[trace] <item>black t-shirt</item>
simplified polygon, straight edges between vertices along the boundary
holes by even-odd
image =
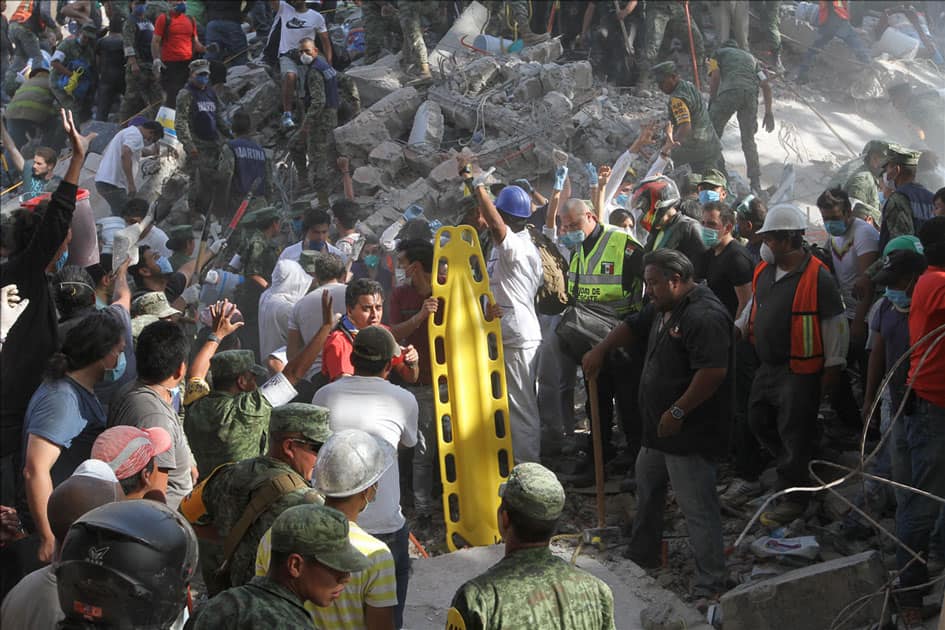
[[[123,41],[121,35],[110,35],[102,39],[97,44],[98,53],[102,61],[98,64],[100,76],[100,80],[105,83],[114,84],[121,83],[124,79],[124,72],[125,62],[123,45]]]
[[[731,415],[734,377],[733,321],[717,297],[705,285],[696,285],[675,308],[667,323],[661,323],[663,316],[650,302],[638,315],[631,316],[626,320],[634,334],[636,348],[646,347],[646,355],[639,388],[639,402],[642,421],[642,445],[672,454],[701,454],[707,457],[721,456],[727,448],[728,420]],[[677,402],[689,386],[696,372],[704,368],[728,368],[726,379],[710,398],[694,409],[687,411],[681,432],[670,438],[657,437],[657,429],[661,415]]]
[[[744,246],[733,240],[717,256],[714,249],[708,249],[703,254],[700,268],[708,286],[715,294],[726,308],[731,316],[735,318],[738,302],[735,287],[750,283],[753,276],[754,266],[749,253]]]
[[[547,218],[547,214],[549,207],[549,203],[544,204],[544,205],[537,207],[535,211],[526,219],[526,223],[531,225],[540,230],[541,228],[545,226]]]

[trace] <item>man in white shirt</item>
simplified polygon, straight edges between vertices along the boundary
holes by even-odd
[[[473,179],[467,166],[462,171],[466,184],[473,192],[479,204],[479,210],[489,229],[493,242],[487,265],[491,289],[500,315],[513,452],[515,463],[540,462],[540,423],[536,392],[537,353],[542,339],[541,330],[534,304],[535,297],[542,280],[542,268],[539,254],[525,225],[531,213],[531,198],[525,190],[517,186],[506,186],[493,203],[485,188],[484,176]]]
[[[298,261],[302,252],[307,251],[326,252],[339,257],[346,266],[348,258],[337,248],[328,242],[331,219],[330,213],[323,209],[313,209],[306,213],[303,219],[302,227],[303,241],[287,246],[279,256],[280,260],[286,259]]]
[[[317,11],[307,8],[305,0],[270,0],[270,6],[276,14],[269,36],[269,42],[279,27],[279,42],[278,47],[279,67],[282,78],[283,126],[288,129],[295,126],[292,115],[296,91],[296,84],[299,73],[299,59],[298,55],[299,43],[306,38],[316,39],[316,33],[321,42],[321,48],[328,63],[332,64],[332,48],[324,18]]]
[[[107,145],[95,177],[96,190],[106,201],[109,205],[113,216],[120,216],[129,198],[134,197],[137,191],[134,179],[135,165],[142,155],[152,155],[158,153],[154,144],[164,136],[163,125],[154,121],[148,121],[136,126],[131,126],[118,132]]]
[[[416,446],[418,430],[418,405],[414,396],[408,391],[387,381],[392,365],[392,359],[400,354],[400,347],[390,332],[382,326],[369,326],[360,330],[354,340],[351,360],[355,368],[355,374],[344,376],[318,390],[312,402],[330,409],[330,426],[333,432],[349,429],[360,429],[385,441],[396,449],[399,445],[408,448]],[[375,501],[367,506],[356,521],[361,528],[388,545],[394,557],[398,599],[395,628],[401,627],[409,574],[409,559],[408,550],[409,530],[400,507],[400,475],[396,457],[394,462],[380,478]]]

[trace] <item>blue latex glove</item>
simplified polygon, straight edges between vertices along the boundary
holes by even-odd
[[[555,175],[554,190],[558,192],[562,192],[568,173],[568,166],[560,166],[556,168]]]
[[[585,163],[585,168],[588,174],[589,183],[591,187],[597,187],[599,182],[597,170],[592,162]]]

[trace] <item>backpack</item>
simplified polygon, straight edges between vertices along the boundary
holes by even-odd
[[[532,225],[528,225],[527,229],[534,245],[538,251],[542,266],[542,281],[535,298],[536,309],[539,314],[550,315],[561,314],[570,303],[570,299],[567,289],[567,276],[569,268],[569,263],[561,254],[554,242]]]

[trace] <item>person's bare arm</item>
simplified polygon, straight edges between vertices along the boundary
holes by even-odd
[[[136,193],[136,189],[134,177],[133,158],[133,152],[129,147],[123,145],[121,149],[121,164],[126,180],[128,197],[133,197]]]
[[[71,184],[78,185],[78,181],[88,148],[89,144],[98,134],[93,132],[85,136],[80,135],[71,110],[60,109],[60,113],[64,129],[69,138],[72,151],[69,164],[66,173],[62,180]]]
[[[51,562],[55,540],[47,515],[47,503],[53,489],[51,470],[61,454],[61,447],[39,436],[29,434],[27,445],[23,472],[28,504],[39,538],[38,559],[44,563]]]
[[[419,366],[418,362],[419,358],[417,351],[412,345],[409,345],[402,350],[404,358],[404,361],[395,368],[399,375],[408,383],[417,383],[419,379]]]
[[[504,242],[508,229],[486,190],[485,178],[488,173],[484,173],[477,177],[473,178],[468,164],[460,163],[460,175],[464,178],[464,182],[477,200],[480,212],[493,238],[495,245]]]
[[[72,77],[73,72],[66,67],[62,62],[58,60],[54,60],[50,64],[52,68],[56,70],[62,75],[66,77]]]
[[[365,616],[365,626],[374,630],[395,630],[394,619],[394,613],[395,607],[375,607],[365,604],[364,608]]]
[[[752,288],[751,281],[747,283],[734,287],[738,302],[735,318],[736,319],[740,316],[752,297]]]
[[[709,73],[710,83],[710,100],[714,100],[716,96],[718,88],[720,84],[720,75],[721,71],[717,67]]]
[[[873,287],[866,270],[879,258],[879,251],[862,254],[857,257],[857,263],[858,275],[855,288],[856,296],[859,300],[855,312],[850,332],[851,336],[859,340],[865,340],[867,334],[866,317],[872,303]]]
[[[582,359],[582,368],[584,372],[585,378],[589,379],[597,377],[604,362],[605,358],[610,351],[615,349],[625,347],[633,342],[634,336],[630,326],[625,322],[621,322],[608,334],[606,338],[586,353]]]
[[[60,5],[59,13],[65,16],[76,20],[81,24],[85,24],[92,21],[90,16],[91,12],[91,8],[89,0],[78,0],[67,5]]]
[[[9,133],[5,125],[5,120],[4,123],[0,128],[2,131],[2,144],[4,148],[6,148],[11,159],[13,167],[18,171],[23,172],[25,165],[25,160]]]
[[[341,174],[344,193],[345,198],[349,200],[354,200],[353,182],[351,176],[349,164],[349,158],[342,156],[335,161]]]
[[[161,50],[162,36],[154,33],[152,37],[151,44],[151,52],[153,60],[161,61]],[[168,27],[165,23],[165,29]]]
[[[763,126],[766,131],[770,133],[774,130],[774,120],[772,106],[773,98],[770,83],[766,78],[761,83],[765,111],[763,121]]]
[[[324,48],[324,55],[329,65],[333,63],[333,54],[331,42],[328,32],[324,31],[319,33],[318,34]]]
[[[588,2],[583,16],[582,25],[580,36],[582,46],[586,46],[586,42],[584,41],[590,28],[596,9],[596,3],[592,2]]]
[[[321,355],[326,340],[332,329],[333,323],[333,300],[330,292],[326,290],[322,294],[322,325],[302,351],[293,358],[289,360],[283,369],[282,373],[289,382],[293,385],[302,379],[316,359]]]
[[[130,263],[130,258],[125,258],[124,261],[114,273],[113,284],[113,291],[112,304],[118,304],[130,313],[131,301],[132,293],[129,286],[127,276]]]
[[[681,397],[676,401],[675,406],[679,407],[687,415],[711,397],[724,382],[728,372],[728,368],[722,367],[702,368],[696,371],[689,385]],[[670,437],[678,433],[681,429],[685,419],[675,419],[667,409],[662,413],[657,430],[658,437]]]
[[[869,414],[875,401],[875,398],[884,375],[885,371],[886,352],[885,343],[880,331],[874,329],[873,334],[873,345],[869,356],[866,379],[864,390],[864,401],[862,411],[862,418],[864,423],[870,420]]]
[[[291,329],[289,329],[287,336],[287,346],[286,348],[287,360],[290,360],[298,355],[301,351],[304,345],[304,343],[300,331]]]
[[[216,352],[219,346],[219,341],[243,326],[244,322],[231,322],[231,318],[237,306],[226,299],[209,306],[212,322],[211,326],[212,334],[216,336],[218,340],[208,339],[198,352],[191,364],[189,379],[205,379],[210,367],[210,360]]]
[[[404,339],[409,336],[421,326],[428,319],[430,315],[437,312],[439,304],[438,299],[431,296],[425,299],[417,313],[405,320],[396,324],[390,325],[390,331],[395,339],[399,340]]]
[[[606,187],[611,175],[611,168],[606,165],[601,165],[598,170],[598,186],[591,191],[595,194],[592,198],[594,208],[593,210],[599,222],[602,220],[604,209],[606,203],[605,192]]]

